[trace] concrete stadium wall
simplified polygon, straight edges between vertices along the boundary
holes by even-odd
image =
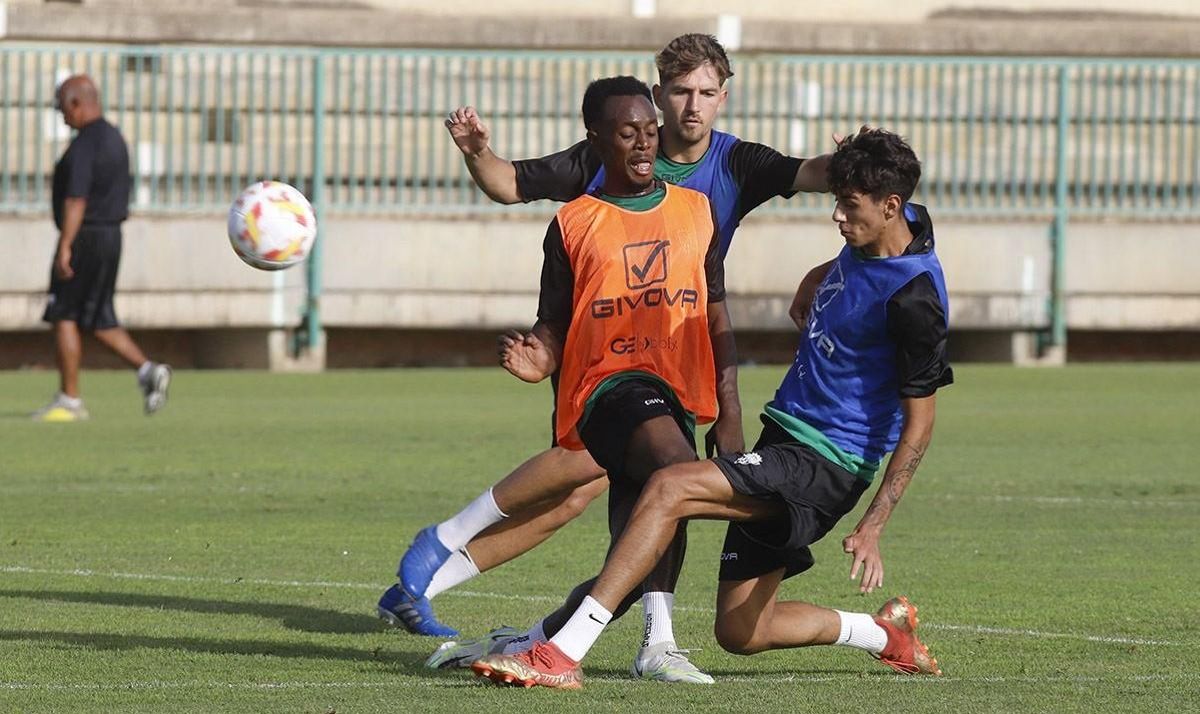
[[[331,216],[321,226],[325,265],[321,314],[325,329],[358,336],[341,347],[332,339],[328,350],[343,352],[317,356],[339,366],[377,365],[388,346],[387,334],[490,333],[511,326],[529,326],[535,314],[545,220],[453,220],[371,219]],[[263,273],[244,266],[229,249],[221,215],[180,218],[135,217],[127,223],[117,306],[121,319],[134,330],[187,332],[186,344],[163,347],[180,351],[176,361],[204,366],[288,367],[286,336],[298,321],[304,298],[303,270]],[[1200,330],[1200,254],[1195,226],[1184,224],[1074,223],[1069,230],[1066,285],[1068,327],[1075,332],[1192,332]],[[1032,334],[1046,326],[1050,258],[1047,225],[1036,222],[971,223],[950,221],[937,223],[938,248],[950,288],[951,319],[960,358],[1021,361],[1032,354]],[[828,223],[751,219],[742,226],[726,266],[731,312],[738,331],[771,334],[792,330],[786,311],[797,283],[809,268],[835,255],[842,243]],[[50,221],[39,217],[0,218],[0,340],[10,347],[7,366],[48,358],[19,348],[17,335],[38,332],[55,236]],[[412,362],[438,361],[431,355],[407,350]]]
[[[913,0],[901,4],[885,0],[842,0],[837,3],[805,3],[792,0],[757,0],[751,4],[726,0],[694,0],[684,3],[655,0],[551,0],[506,0],[499,6],[464,0],[430,3],[426,0],[205,0],[208,7],[259,6],[269,8],[287,7],[309,9],[317,7],[351,9],[373,8],[392,12],[417,13],[461,20],[493,14],[498,6],[508,15],[535,17],[559,17],[650,18],[734,15],[749,19],[852,23],[873,22],[884,13],[895,22],[914,22],[947,15],[1007,16],[1032,13],[1060,16],[1081,15],[1087,17],[1105,16],[1200,17],[1200,7],[1192,0],[1057,0],[1052,3],[1036,0]],[[186,8],[188,4],[182,0],[82,0],[83,4],[98,7],[130,7]],[[8,0],[14,3],[42,3],[46,0]]]
[[[825,5],[774,0],[735,4],[737,21],[719,18],[734,4],[712,0],[670,4],[648,0],[589,0],[568,4],[546,0],[509,0],[501,6],[461,2],[430,4],[416,0],[219,0],[199,5],[173,0],[84,0],[82,4],[0,0],[0,40],[40,42],[195,43],[410,47],[638,49],[653,51],[681,32],[711,32],[739,51],[838,54],[1200,57],[1200,3],[1189,0],[1056,0],[1053,12],[1032,0],[915,0],[909,3],[857,0]],[[323,222],[326,268],[322,313],[329,349],[314,360],[338,366],[433,362],[483,359],[488,332],[533,320],[544,220],[434,220],[364,219],[334,215]],[[139,217],[128,222],[117,312],[154,354],[195,366],[289,367],[288,340],[304,301],[303,271],[263,274],[243,266],[227,247],[222,216]],[[1200,353],[1200,261],[1195,224],[1074,223],[1068,231],[1066,302],[1071,344],[1135,355],[1150,336],[1163,336],[1164,354]],[[1049,227],[1043,222],[944,222],[938,224],[939,247],[951,290],[952,347],[964,358],[1019,360],[1032,353],[1032,334],[1048,325]],[[796,283],[808,267],[834,255],[841,242],[824,222],[787,222],[758,218],[744,224],[728,264],[730,302],[744,354],[786,357],[787,308]],[[40,318],[55,235],[46,217],[0,216],[0,366],[45,363],[50,356]]]
[[[657,3],[654,17],[633,17],[632,5],[618,0],[594,0],[574,5],[535,0],[516,0],[499,8],[494,4],[399,2],[391,9],[379,9],[362,2],[296,0],[298,7],[280,13],[277,0],[254,4],[222,0],[216,7],[163,0],[89,0],[83,4],[0,1],[0,39],[43,41],[138,43],[175,42],[235,44],[403,47],[658,49],[675,36],[688,32],[715,33],[730,50],[819,54],[951,54],[1140,57],[1192,57],[1200,55],[1200,6],[1190,0],[1150,0],[1136,5],[1126,0],[1062,0],[1054,5],[1078,11],[1021,13],[1036,2],[988,3],[1017,13],[941,12],[929,21],[921,21],[939,5],[932,2],[886,4],[877,0],[856,0],[854,12],[844,3],[739,3],[737,20],[722,19],[716,8],[729,8],[727,3]]]

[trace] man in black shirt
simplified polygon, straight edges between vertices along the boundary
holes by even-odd
[[[118,130],[103,118],[97,89],[89,76],[78,75],[67,78],[56,91],[56,103],[67,125],[79,131],[55,167],[52,200],[53,216],[60,235],[51,273],[48,303],[43,318],[54,326],[61,389],[51,403],[33,415],[37,421],[76,421],[89,417],[79,392],[79,371],[82,358],[81,330],[91,331],[97,339],[137,370],[138,383],[143,393],[145,413],[152,414],[165,404],[172,373],[168,365],[149,361],[131,337],[119,324],[112,304],[122,245],[120,225],[127,217],[131,182],[127,145]]]

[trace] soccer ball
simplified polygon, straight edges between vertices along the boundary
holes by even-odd
[[[316,220],[311,205],[300,191],[288,184],[276,181],[261,181],[251,185],[241,192],[231,205],[228,216],[228,236],[235,252],[243,261],[255,268],[271,271],[284,269],[303,261],[311,251],[317,232]]]

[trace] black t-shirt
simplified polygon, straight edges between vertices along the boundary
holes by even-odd
[[[545,199],[567,202],[582,195],[603,164],[586,139],[562,151],[538,158],[514,161],[517,187],[524,202]],[[784,155],[770,147],[753,142],[739,141],[729,151],[728,159],[730,172],[739,189],[737,215],[739,220],[764,202],[775,196],[789,198],[796,193],[792,188],[797,172],[805,160]]]
[[[939,388],[953,383],[953,373],[947,359],[946,349],[948,328],[945,308],[930,276],[924,273],[915,277],[893,294],[887,304],[887,332],[897,347],[897,361],[901,398],[920,398],[930,396]],[[933,251],[934,243],[931,223],[924,209],[919,209],[919,221],[908,223],[915,236],[905,251],[906,256]]]
[[[538,321],[549,326],[561,337],[565,336],[572,319],[574,303],[574,272],[564,244],[560,225],[556,216],[549,224],[543,243],[544,259],[542,268],[538,312]],[[709,304],[724,301],[726,296],[723,263],[719,252],[720,242],[715,215],[713,219],[714,230],[705,256],[704,267]]]
[[[66,198],[83,198],[87,201],[84,217],[84,225],[117,225],[126,219],[132,184],[127,146],[119,131],[102,117],[81,128],[55,167],[52,188],[52,205],[55,224],[61,229]]]

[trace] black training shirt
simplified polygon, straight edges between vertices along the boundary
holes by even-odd
[[[567,202],[582,195],[603,164],[587,140],[579,142],[564,150],[539,158],[513,161],[517,187],[524,202],[545,199]],[[775,196],[789,198],[796,193],[792,188],[796,174],[804,160],[784,155],[770,147],[753,142],[739,141],[728,151],[729,172],[738,188],[737,216],[739,220],[764,202]],[[658,175],[660,166],[656,162],[656,176],[681,185],[687,183],[672,181],[671,177]]]
[[[101,118],[82,127],[55,166],[52,188],[52,207],[56,227],[62,228],[65,199],[70,198],[83,198],[87,201],[84,217],[84,226],[117,225],[126,219],[132,184],[129,167],[129,157],[126,143],[116,127]]]
[[[948,329],[945,308],[931,279],[926,272],[915,277],[894,293],[887,303],[887,331],[897,348],[897,363],[901,398],[918,398],[930,396],[939,388],[953,383],[953,373],[948,361],[946,351]],[[933,250],[934,244],[931,222],[926,211],[922,208],[918,210],[920,220],[908,223],[914,237],[905,251],[906,255],[927,253]]]

